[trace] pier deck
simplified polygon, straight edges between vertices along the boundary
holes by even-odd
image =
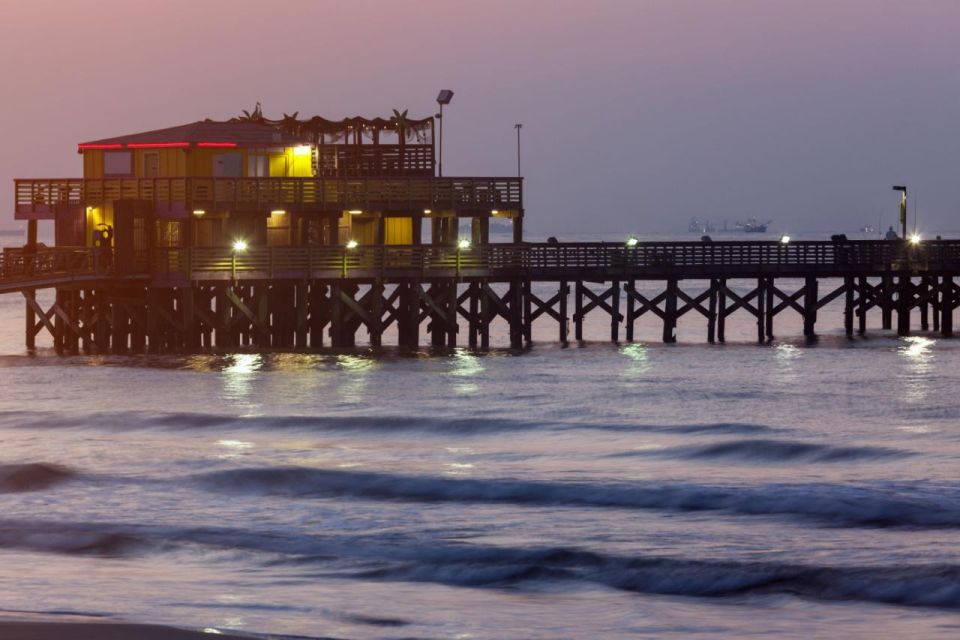
[[[848,335],[865,332],[870,309],[880,311],[882,327],[906,335],[912,330],[911,314],[917,310],[921,329],[952,335],[953,310],[960,304],[960,292],[954,281],[960,274],[960,240],[934,240],[912,245],[900,241],[792,242],[749,241],[640,243],[632,247],[608,243],[555,243],[493,244],[462,249],[440,245],[343,247],[253,247],[242,253],[226,248],[153,248],[142,272],[117,273],[109,250],[60,248],[25,254],[22,250],[5,250],[0,265],[0,293],[21,291],[27,300],[26,343],[32,349],[38,332],[49,331],[59,352],[172,351],[245,347],[292,349],[353,346],[358,332],[366,329],[371,345],[381,345],[385,330],[395,324],[399,346],[417,347],[423,322],[432,345],[456,345],[462,324],[466,327],[466,344],[488,348],[491,323],[502,321],[509,327],[510,345],[518,348],[531,339],[533,322],[551,320],[557,324],[559,341],[582,340],[584,319],[591,311],[610,317],[610,340],[633,339],[636,322],[647,314],[662,324],[664,342],[676,341],[677,319],[690,312],[704,317],[708,341],[724,341],[726,319],[733,313],[748,313],[756,319],[758,341],[771,340],[777,314],[796,311],[803,320],[804,334],[812,339],[819,309],[838,299],[844,302],[844,329]],[[46,310],[36,300],[37,289],[56,288],[56,302]],[[658,295],[641,294],[637,282],[663,282]],[[803,285],[790,291],[776,280],[800,279]],[[538,297],[533,289],[540,291],[555,283],[555,294]]]

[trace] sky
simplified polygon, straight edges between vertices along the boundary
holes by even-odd
[[[684,231],[691,216],[718,222],[756,216],[782,231],[839,231],[895,223],[898,201],[890,185],[908,184],[922,231],[960,230],[960,4],[955,0],[492,0],[481,2],[446,0],[251,1],[247,0],[0,0],[0,80],[3,84],[0,167],[0,228],[14,228],[11,180],[16,177],[73,177],[82,174],[76,142],[211,119],[228,119],[260,101],[268,118],[298,111],[303,116],[389,115],[394,107],[421,118],[435,112],[438,89],[451,88],[456,95],[444,113],[444,175],[516,175],[516,123],[520,123],[527,229],[539,235]]]

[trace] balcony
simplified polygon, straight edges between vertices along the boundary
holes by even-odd
[[[243,211],[282,209],[295,212],[336,214],[349,209],[377,211],[419,212],[425,210],[451,210],[467,215],[475,215],[493,210],[522,210],[522,178],[466,178],[431,177],[285,178],[195,178],[19,179],[15,181],[15,218],[20,219],[54,219],[57,211],[86,206],[97,206],[107,201],[132,200],[153,202],[156,215],[183,215],[193,209]]]

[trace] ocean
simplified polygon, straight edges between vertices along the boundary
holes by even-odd
[[[322,354],[252,352],[173,356],[58,356],[23,352],[23,300],[7,294],[0,305],[0,611],[83,615],[274,637],[390,639],[680,638],[957,638],[960,625],[960,342],[926,332],[898,339],[872,316],[866,338],[843,336],[840,306],[830,305],[819,318],[817,342],[803,341],[798,317],[777,316],[777,340],[757,346],[754,319],[737,313],[729,320],[727,344],[706,345],[704,321],[685,317],[673,346],[659,343],[660,325],[646,315],[635,343],[610,344],[608,317],[589,315],[585,344],[558,345],[555,325],[537,325],[532,348],[521,351],[357,351]],[[506,345],[506,328],[498,327],[493,342]]]

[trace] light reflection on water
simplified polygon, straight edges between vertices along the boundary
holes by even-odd
[[[259,354],[236,354],[229,357],[229,364],[223,368],[224,398],[231,403],[239,415],[246,416],[252,416],[259,415],[261,404],[252,390],[257,379],[257,373],[263,363],[263,357]]]
[[[620,347],[620,353],[629,359],[629,365],[625,371],[628,376],[643,376],[650,372],[652,365],[647,346],[641,343],[630,343]]]
[[[478,377],[482,375],[485,369],[480,356],[465,349],[460,348],[453,351],[451,375],[455,376],[454,391],[459,395],[472,395],[480,389],[477,383]]]
[[[899,354],[906,360],[907,370],[906,374],[902,376],[905,385],[904,396],[907,402],[916,404],[925,402],[929,395],[931,385],[930,375],[933,370],[935,354],[934,348],[936,340],[921,336],[911,336],[903,339],[903,345],[898,348]]]

